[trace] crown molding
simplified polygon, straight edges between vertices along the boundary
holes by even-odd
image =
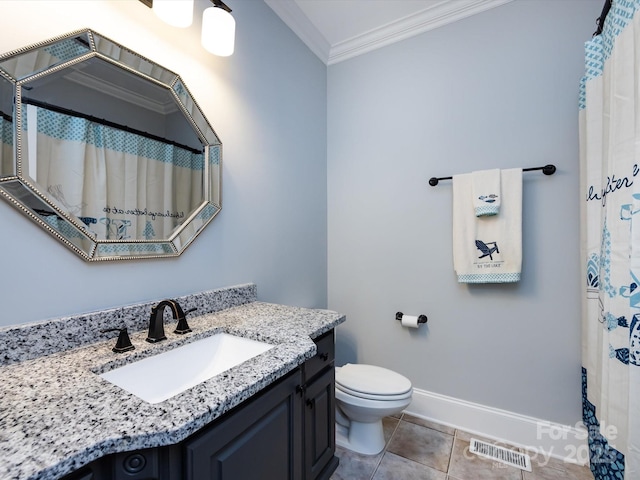
[[[294,0],[264,0],[274,11],[325,64],[331,65],[419,34],[505,4],[514,0],[460,0],[450,1],[444,0],[414,14],[362,34],[345,41],[331,45],[305,15]]]
[[[263,0],[281,19],[311,50],[317,56],[326,64],[328,63],[331,47],[329,43],[303,12],[294,0]]]
[[[411,15],[332,46],[327,64],[330,65],[408,38],[482,12],[510,2],[513,0],[457,0],[455,1],[443,1]]]

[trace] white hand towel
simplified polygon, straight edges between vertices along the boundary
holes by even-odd
[[[476,216],[489,216],[499,214],[501,203],[501,173],[500,169],[492,169],[472,172],[472,179],[473,201]]]
[[[522,169],[501,170],[501,190],[503,198],[500,215],[477,217],[475,215],[472,187],[473,174],[465,174],[453,176],[453,247],[454,267],[460,283],[511,283],[520,281],[522,258]]]

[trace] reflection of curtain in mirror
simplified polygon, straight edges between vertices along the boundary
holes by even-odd
[[[10,117],[0,114],[0,174],[3,175],[13,171],[13,141],[12,122]]]
[[[167,238],[175,228],[183,222],[203,198],[203,156],[172,145],[90,121],[37,107],[37,182],[62,208],[78,217],[101,239],[120,240],[135,239],[157,240]]]

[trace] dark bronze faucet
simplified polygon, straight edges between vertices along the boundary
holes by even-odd
[[[151,309],[151,313],[149,325],[149,332],[146,341],[153,343],[163,340],[167,338],[164,331],[163,316],[165,307],[169,307],[171,309],[174,319],[178,321],[177,327],[174,333],[179,334],[185,334],[192,331],[187,323],[185,313],[180,306],[175,300],[168,299],[160,302]],[[187,311],[186,313],[196,310],[196,307]]]
[[[103,333],[118,331],[119,335],[115,346],[112,350],[116,353],[120,353],[136,349],[131,342],[126,326],[121,328],[113,328],[101,330],[100,332]]]

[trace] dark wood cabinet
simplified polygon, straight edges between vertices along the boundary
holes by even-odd
[[[183,480],[181,452],[179,446],[173,445],[172,446],[144,449],[131,452],[124,452],[105,456],[74,472],[64,477],[63,480]]]
[[[302,381],[302,372],[298,369],[258,398],[249,401],[240,411],[228,416],[211,428],[207,428],[184,442],[184,456],[185,480],[297,480],[302,478],[302,431],[300,427],[301,403],[295,388],[300,386]]]
[[[302,388],[304,404],[304,419],[303,423],[304,439],[304,464],[305,480],[325,480],[329,478],[338,465],[338,460],[335,456],[335,372],[334,364],[335,350],[334,331],[332,330],[315,339],[317,354],[303,365],[303,373],[304,383]]]
[[[304,418],[304,443],[305,479],[310,480],[328,479],[338,465],[338,458],[334,456],[335,450],[335,407],[334,384],[334,368],[329,368],[306,386],[305,393]]]
[[[335,453],[335,398],[334,333],[333,329],[315,340],[318,354],[298,368],[177,445],[114,454],[103,457],[64,478],[68,480],[328,480],[339,463]]]

